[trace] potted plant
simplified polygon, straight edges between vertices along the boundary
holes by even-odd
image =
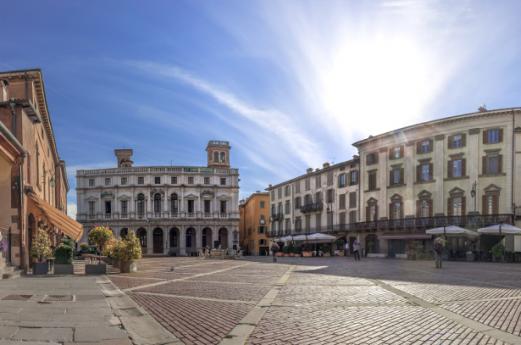
[[[139,240],[133,232],[130,232],[127,237],[122,240],[116,242],[113,251],[115,259],[118,260],[121,273],[129,273],[137,271],[137,265],[135,261],[142,257],[141,246]]]
[[[89,242],[94,244],[97,249],[99,254],[105,253],[105,248],[110,241],[113,237],[113,232],[109,228],[102,226],[98,226],[90,231],[88,238],[89,238]],[[85,274],[106,274],[106,264],[100,260],[100,257],[98,257],[98,263],[96,264],[89,263],[85,265]]]
[[[31,256],[37,260],[37,262],[33,264],[33,275],[46,275],[48,272],[48,264],[47,259],[52,256],[51,243],[48,233],[42,229],[38,229],[35,237],[32,244],[31,252]]]
[[[73,274],[73,266],[72,262],[73,256],[73,248],[69,245],[70,243],[66,241],[62,241],[59,246],[55,249],[54,256],[55,257],[54,272],[56,274]]]
[[[505,249],[505,248],[502,243],[497,243],[492,247],[490,252],[491,252],[493,259],[494,262],[500,262],[504,261]]]

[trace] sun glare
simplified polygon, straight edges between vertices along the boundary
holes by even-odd
[[[412,40],[397,38],[381,37],[376,39],[343,42],[337,47],[330,65],[326,67],[321,76],[322,92],[321,98],[325,109],[335,119],[345,132],[359,131],[365,134],[375,134],[412,123],[420,117],[423,108],[431,98],[432,92],[429,85],[430,75],[433,71],[433,67],[429,62],[426,55]]]

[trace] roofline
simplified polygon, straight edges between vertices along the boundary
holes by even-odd
[[[37,67],[34,68],[24,69],[15,70],[5,71],[0,72],[0,76],[4,75],[5,74],[17,74],[27,72],[40,72],[41,74],[41,68]]]
[[[322,173],[329,170],[337,168],[344,165],[354,164],[358,164],[359,162],[359,158],[355,158],[357,159],[353,159],[334,164],[322,169],[315,170],[311,172],[300,175],[296,177],[274,185],[265,189],[266,191],[270,191],[271,190],[279,187],[296,181],[301,179],[305,177],[316,175],[319,173]]]
[[[89,169],[84,169],[78,170],[76,171],[76,175],[77,177],[79,173],[88,172],[94,172],[99,171],[99,172],[107,170],[130,169],[154,168],[195,168],[199,169],[202,168],[207,169],[211,169],[236,170],[238,173],[238,168],[222,168],[218,167],[198,166],[178,166],[168,165],[166,166],[142,166],[120,167],[111,167],[107,168]]]
[[[253,197],[258,196],[264,196],[269,197],[269,193],[267,192],[253,192],[255,193],[251,193],[243,202],[239,204],[239,207],[244,207]]]
[[[397,129],[386,132],[357,141],[352,144],[353,146],[358,147],[370,142],[384,138],[389,136],[394,135],[407,130],[411,130],[417,128],[430,126],[435,124],[439,124],[448,121],[470,118],[474,116],[479,116],[494,115],[494,113],[504,112],[511,111],[521,111],[521,107],[512,107],[510,108],[502,108],[489,110],[481,112],[480,111],[476,112],[462,114],[450,116],[443,118],[431,120],[407,126]]]

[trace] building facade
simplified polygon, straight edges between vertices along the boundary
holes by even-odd
[[[308,169],[306,173],[293,179],[274,185],[270,185],[267,189],[270,194],[270,227],[272,236],[282,236],[294,234],[301,234],[319,232],[338,232],[346,230],[349,223],[356,223],[359,217],[358,204],[359,195],[358,191],[359,175],[358,157],[356,156],[351,160],[332,165],[325,163],[321,169]]]
[[[270,203],[269,192],[258,192],[251,194],[246,200],[242,200],[239,206],[240,214],[240,246],[244,254],[249,255],[269,255],[269,240],[267,235],[268,231]]]
[[[144,255],[196,255],[204,248],[236,248],[239,243],[239,211],[238,207],[239,185],[239,174],[237,169],[230,168],[230,147],[227,141],[210,141],[207,146],[207,166],[196,167],[190,166],[164,166],[134,167],[132,160],[132,149],[115,150],[118,164],[116,168],[77,171],[77,196],[78,208],[77,219],[83,225],[85,232],[82,242],[87,242],[88,233],[95,225],[105,225],[111,228],[119,238],[133,230],[140,239]]]
[[[66,216],[68,185],[64,162],[59,158],[49,112],[48,111],[42,74],[39,69],[0,73],[0,119],[3,136],[13,144],[20,146],[18,158],[11,162],[11,168],[3,164],[1,171],[3,189],[8,182],[12,191],[8,194],[2,193],[2,202],[0,206],[2,221],[0,228],[3,237],[9,239],[9,259],[13,265],[29,268],[32,262],[30,252],[33,236],[37,229],[44,229],[49,233],[54,245],[60,240],[61,236],[66,235],[76,240],[81,236],[81,225]]]

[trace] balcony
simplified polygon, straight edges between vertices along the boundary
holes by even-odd
[[[271,217],[271,221],[276,222],[274,221],[279,221],[283,220],[284,216],[283,213],[273,213]]]
[[[317,202],[315,203],[311,203],[303,205],[300,209],[301,213],[302,213],[321,212],[323,209],[323,203],[321,202]]]
[[[93,214],[83,213],[78,213],[76,217],[78,221],[99,221],[101,222],[109,220],[132,220],[177,219],[239,219],[239,212],[229,212],[225,213],[219,212],[186,212],[152,212],[138,213],[134,212],[120,213],[97,213]]]

